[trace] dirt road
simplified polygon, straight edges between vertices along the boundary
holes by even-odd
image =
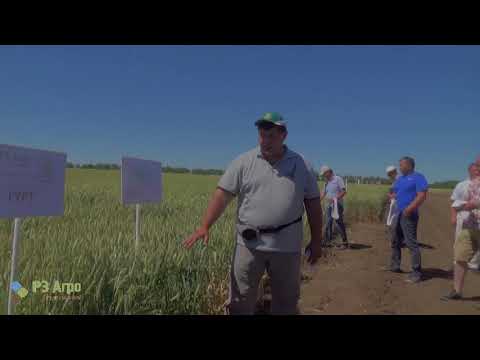
[[[320,314],[465,314],[480,315],[480,275],[471,272],[467,274],[466,284],[464,292],[465,300],[445,302],[440,301],[440,297],[450,291],[452,284],[453,229],[449,222],[449,204],[448,193],[430,193],[427,201],[421,209],[418,233],[418,239],[422,245],[422,264],[426,280],[418,284],[409,284],[404,281],[410,271],[410,255],[408,249],[402,251],[402,270],[406,273],[396,274],[385,271],[381,268],[388,265],[390,256],[390,243],[386,238],[385,227],[381,224],[356,224],[349,230],[350,240],[355,249],[342,251],[334,250],[311,271],[313,278],[303,285],[300,305],[301,313],[311,315]]]

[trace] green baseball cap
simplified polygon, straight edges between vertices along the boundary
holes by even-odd
[[[256,127],[262,123],[271,123],[278,126],[282,126],[286,128],[286,122],[280,114],[276,112],[267,112],[259,119],[255,122]]]

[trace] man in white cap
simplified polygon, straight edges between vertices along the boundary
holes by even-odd
[[[396,167],[392,165],[391,165],[386,168],[387,177],[388,176],[392,182],[394,182],[399,176]]]
[[[392,165],[391,165],[386,168],[386,172],[388,177],[391,181],[392,183],[392,187],[390,187],[388,197],[389,195],[390,200],[394,199],[395,195],[393,191],[393,186],[395,182],[400,176],[397,171],[396,167]]]
[[[342,250],[349,248],[346,231],[346,228],[343,219],[343,214],[344,210],[343,203],[343,199],[346,194],[346,188],[342,178],[334,174],[333,170],[329,166],[323,165],[320,170],[320,175],[324,177],[326,181],[323,193],[322,192],[321,201],[326,197],[329,202],[327,209],[326,241],[330,241],[332,238],[332,233],[334,221],[336,222],[339,228],[343,243],[339,248]]]
[[[389,199],[388,203],[387,214],[386,225],[388,229],[388,233],[390,240],[392,240],[397,223],[396,222],[398,219],[398,209],[396,205],[395,192],[394,194],[393,187],[395,182],[400,176],[397,171],[397,167],[391,165],[386,168],[386,173],[388,177],[392,182],[392,186],[390,187],[388,195]]]

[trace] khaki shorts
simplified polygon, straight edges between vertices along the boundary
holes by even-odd
[[[454,258],[455,262],[468,262],[472,259],[474,255],[480,248],[480,230],[476,229],[463,229],[461,231],[456,239],[454,247]]]

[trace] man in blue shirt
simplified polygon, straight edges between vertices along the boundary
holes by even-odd
[[[413,158],[409,157],[403,157],[400,161],[400,170],[402,174],[396,181],[393,187],[393,192],[395,193],[396,203],[399,213],[397,222],[392,241],[392,253],[390,270],[394,272],[400,272],[401,258],[402,239],[410,251],[412,258],[412,272],[407,281],[412,283],[416,283],[420,282],[422,278],[421,267],[421,258],[420,249],[417,240],[417,227],[419,218],[418,209],[425,200],[428,189],[428,183],[425,177],[421,174],[415,171],[415,162]]]

